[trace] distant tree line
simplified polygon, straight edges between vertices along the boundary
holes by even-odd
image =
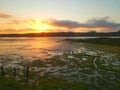
[[[48,32],[36,33],[32,33],[18,34],[0,34],[0,37],[72,37],[85,36],[93,36],[91,37],[96,36],[120,36],[120,30],[117,32],[98,32],[100,33],[93,31],[81,33],[80,31],[80,33],[70,32]]]

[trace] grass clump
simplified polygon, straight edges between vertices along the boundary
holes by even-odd
[[[86,90],[86,87],[82,84],[78,82],[70,82],[58,79],[43,79],[45,78],[39,80],[39,86],[40,90],[68,90],[66,89],[71,90]]]
[[[6,78],[0,78],[0,90],[22,90],[22,86],[19,81],[14,80],[9,78],[10,79]]]
[[[0,90],[68,90],[66,89],[71,90],[86,90],[86,89],[85,85],[82,84],[78,82],[70,82],[58,79],[52,79],[44,78],[40,77],[42,78],[38,79],[37,85],[30,85],[29,83],[25,84],[23,84],[20,82],[16,80],[11,78],[12,79],[8,78],[0,78]]]

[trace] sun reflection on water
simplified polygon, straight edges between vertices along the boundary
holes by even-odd
[[[35,60],[47,58],[57,54],[62,54],[63,52],[71,49],[71,50],[75,48],[75,47],[67,43],[62,41],[64,39],[60,38],[51,38],[46,37],[42,38],[5,38],[0,40],[0,47],[3,47],[1,48],[0,49],[0,55],[7,55],[11,54],[12,56],[12,54],[21,56],[26,60]]]

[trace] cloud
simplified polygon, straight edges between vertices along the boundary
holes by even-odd
[[[18,30],[14,29],[0,29],[0,32],[16,32]]]
[[[25,19],[27,20],[23,20],[19,19],[21,20],[17,19],[16,20],[12,20],[9,22],[7,23],[10,24],[17,24],[28,23],[30,21],[32,20],[27,19],[29,20]]]
[[[9,14],[1,13],[0,12],[0,18],[2,19],[6,19],[14,17],[13,16]]]
[[[60,27],[71,28],[77,28],[81,26],[82,25],[78,22],[69,20],[60,20],[50,19],[52,20],[48,23],[54,26]]]
[[[120,23],[117,23],[109,20],[111,19],[108,17],[101,17],[103,18],[100,18],[96,19],[98,18],[91,19],[83,23],[78,22],[76,21],[68,20],[64,20],[50,19],[43,21],[45,20],[41,21],[41,22],[46,24],[60,28],[71,29],[86,28],[111,28],[109,29],[114,28],[120,28]],[[26,24],[24,23],[35,24],[36,22],[36,20],[32,19],[27,19],[29,20],[13,20],[9,23],[14,24],[24,24],[22,23]]]
[[[86,21],[88,22],[82,23],[76,21],[66,20],[58,20],[52,19],[46,23],[53,25],[53,26],[62,27],[70,29],[81,28],[119,28],[120,27],[120,23],[116,23],[111,21],[109,21],[109,17],[102,17],[104,18],[97,19],[93,19]]]
[[[17,33],[21,32],[19,33],[26,32],[36,32],[37,30],[36,28],[43,24],[44,25],[45,23],[46,27],[51,26],[51,28],[49,28],[45,31],[54,32],[85,32],[93,30],[100,32],[109,32],[116,31],[120,29],[120,23],[117,23],[109,20],[111,19],[108,17],[103,17],[101,18],[95,18],[85,21],[87,22],[81,23],[77,21],[67,20],[48,19],[46,20],[33,19],[29,18],[30,19],[9,19],[11,20],[6,23],[2,24],[0,24],[0,30],[1,28],[0,32],[2,33],[3,32],[10,33],[14,32]]]
[[[90,28],[98,28],[102,27],[111,28],[116,28],[120,27],[120,23],[116,23],[108,20],[110,19],[107,17],[99,19],[93,19],[89,20],[84,24]]]
[[[5,33],[9,33],[10,35],[10,33],[14,34],[15,33],[20,33],[18,34],[23,33],[30,33],[34,31],[34,29],[29,28],[26,28],[22,29],[18,29],[20,30],[12,29],[3,29],[5,30],[1,29],[0,28],[0,33],[3,33],[1,34]]]

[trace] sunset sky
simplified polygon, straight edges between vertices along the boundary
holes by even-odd
[[[0,33],[30,33],[49,32],[83,32],[94,31],[92,30],[99,32],[115,32],[119,30],[120,30],[120,9],[119,11],[120,4],[120,0],[0,0]]]

